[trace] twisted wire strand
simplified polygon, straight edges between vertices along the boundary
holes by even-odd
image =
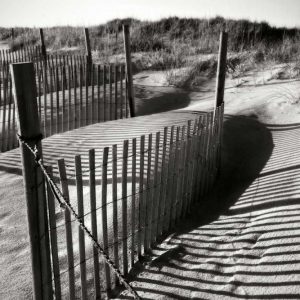
[[[68,209],[77,221],[82,229],[87,235],[90,239],[93,245],[99,252],[103,257],[107,263],[111,268],[118,278],[121,284],[123,284],[126,289],[133,295],[134,299],[141,299],[135,290],[130,284],[124,277],[120,270],[116,267],[115,263],[110,259],[108,255],[104,250],[99,243],[93,236],[89,229],[85,226],[82,219],[78,215],[72,205],[67,201],[58,187],[54,181],[50,177],[44,165],[43,165],[41,157],[39,155],[37,147],[32,148],[21,135],[17,135],[20,142],[28,148],[28,149],[33,155],[36,163],[42,171],[45,177],[54,196],[59,203],[60,206],[63,210]]]

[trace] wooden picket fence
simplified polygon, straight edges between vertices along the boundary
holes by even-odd
[[[19,145],[16,136],[16,110],[12,95],[12,82],[9,67],[12,63],[29,61],[34,64],[39,116],[44,137],[63,132],[91,124],[124,118],[130,116],[134,117],[133,92],[130,51],[130,45],[129,26],[124,24],[124,45],[126,60],[126,65],[94,65],[92,61],[91,48],[88,28],[84,29],[85,37],[86,55],[61,55],[48,54],[45,46],[43,30],[40,28],[41,46],[31,47],[25,47],[17,51],[5,50],[0,51],[0,152],[4,152],[15,148]]]
[[[42,128],[45,137],[95,123],[123,118],[127,118],[129,115],[127,96],[127,91],[126,71],[124,65],[88,65],[79,57],[60,57],[48,56],[47,61],[35,61],[35,67],[38,110]],[[15,148],[19,145],[16,136],[17,129],[16,122],[16,113],[15,106],[12,95],[12,83],[7,63],[0,84],[0,151],[4,152]]]
[[[23,62],[30,61],[34,63],[36,67],[36,70],[41,69],[41,65],[43,61],[43,57],[40,46],[34,46],[30,47],[28,46],[22,48],[18,50],[12,50],[8,49],[4,50],[0,50],[0,81],[3,85],[5,81],[9,80],[10,76],[9,69],[9,65],[13,63],[19,63]]]
[[[126,276],[143,255],[150,250],[161,237],[173,230],[180,221],[187,217],[194,207],[211,189],[216,179],[220,165],[220,148],[223,119],[223,104],[212,112],[202,113],[197,119],[188,121],[186,125],[175,127],[165,127],[163,131],[123,141],[123,146],[115,145],[105,148],[98,153],[93,149],[89,150],[87,157],[78,155],[74,157],[74,164],[66,166],[63,159],[59,160],[57,166],[48,170],[60,183],[64,198],[76,208],[78,215],[120,270]],[[79,226],[77,220],[70,216],[69,211],[62,215],[49,187],[48,189],[48,208],[54,289],[55,299],[77,299],[106,298],[118,285],[118,281],[106,263],[91,244],[86,242],[85,234]]]
[[[28,46],[26,47],[21,48],[18,50],[12,50],[8,49],[4,50],[0,50],[0,66],[2,66],[7,63],[12,63],[28,61],[34,61],[38,60],[42,57],[41,48],[40,46]]]
[[[199,114],[199,118],[188,121],[186,125],[165,127],[163,131],[123,141],[123,145],[107,147],[99,151],[89,150],[87,156],[74,156],[74,164],[66,165],[63,159],[58,160],[57,166],[46,168],[42,160],[41,137],[83,126],[104,120],[127,117],[127,95],[130,103],[130,111],[134,113],[131,91],[132,81],[124,89],[124,82],[131,79],[130,53],[126,51],[127,72],[125,81],[123,75],[119,75],[118,66],[110,68],[108,80],[105,67],[94,67],[87,58],[86,66],[73,67],[57,66],[51,68],[45,63],[42,72],[37,71],[33,63],[13,64],[11,68],[14,86],[14,107],[10,100],[7,122],[1,120],[2,128],[7,128],[7,138],[14,129],[16,110],[18,111],[18,129],[23,167],[27,206],[28,225],[31,249],[34,299],[57,299],[73,299],[108,298],[116,290],[120,281],[137,300],[137,292],[128,282],[126,277],[138,261],[166,234],[173,230],[211,190],[219,173],[224,109],[224,96],[227,44],[227,33],[220,33],[220,48],[217,72],[216,103],[214,111]],[[7,101],[10,89],[4,89],[2,106],[7,110]],[[12,84],[8,77],[7,85]],[[6,116],[4,109],[1,115]]]
[[[31,61],[35,63],[40,66],[46,63],[50,67],[66,65],[72,65],[70,66],[82,64],[86,62],[86,58],[84,55],[56,54],[42,54],[42,46],[28,46],[18,49],[20,50],[12,50],[8,49],[4,50],[0,50],[0,70],[3,70],[7,64]]]

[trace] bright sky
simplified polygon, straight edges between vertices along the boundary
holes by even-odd
[[[165,17],[173,16],[186,17],[212,17],[219,15],[236,19],[243,18],[259,21],[266,21],[273,25],[293,27],[295,26],[300,27],[300,0],[0,0],[0,26],[10,27],[17,26],[30,26],[34,27],[45,26],[68,25],[92,25],[104,23],[114,18],[134,17],[143,20],[155,20]]]

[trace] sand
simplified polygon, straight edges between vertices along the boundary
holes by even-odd
[[[300,243],[299,210],[300,206],[299,171],[300,158],[297,154],[300,144],[300,107],[299,100],[300,82],[293,80],[264,80],[272,70],[268,70],[244,77],[245,83],[237,87],[237,80],[227,79],[225,98],[225,112],[226,116],[222,152],[222,170],[218,185],[207,199],[200,199],[196,212],[162,244],[137,268],[138,272],[133,282],[141,296],[147,299],[227,299],[237,298],[248,299],[299,299],[300,289],[300,258],[299,249]],[[158,115],[140,117],[130,120],[122,120],[93,125],[49,138],[43,141],[45,158],[50,165],[62,156],[70,163],[76,153],[86,155],[89,148],[101,149],[106,145],[121,143],[123,138],[128,138],[155,131],[173,123],[180,124],[193,116],[196,112],[206,110],[214,105],[214,80],[208,80],[196,91],[187,91],[165,86],[164,73],[144,72],[136,75],[136,96],[139,115],[162,112]],[[26,209],[20,172],[19,153],[17,149],[0,155],[0,209],[1,213],[0,224],[0,299],[29,299],[31,294],[30,257],[26,224]],[[127,292],[123,292],[119,298],[127,298]],[[172,112],[161,113],[171,109],[178,109]]]

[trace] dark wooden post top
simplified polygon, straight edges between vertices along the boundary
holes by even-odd
[[[226,75],[226,66],[227,48],[227,44],[228,36],[227,32],[223,31],[220,35],[220,43],[218,59],[217,77],[216,86],[215,106],[218,107],[223,104],[224,98],[225,79]]]

